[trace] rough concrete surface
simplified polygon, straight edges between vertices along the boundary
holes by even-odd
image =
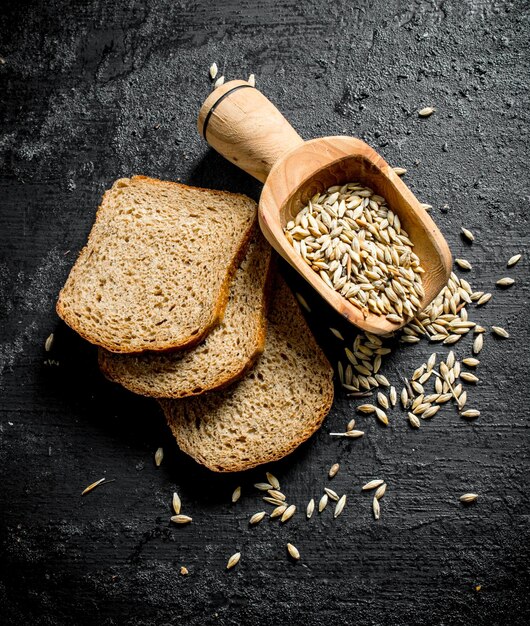
[[[35,2],[6,0],[0,12],[0,302],[2,338],[0,357],[0,623],[5,624],[227,624],[495,625],[527,623],[529,611],[528,401],[529,325],[528,252],[529,4],[523,1],[469,0],[240,1],[152,0]],[[95,351],[60,323],[54,312],[55,298],[89,232],[101,193],[117,178],[138,173],[259,196],[259,185],[208,149],[196,132],[196,114],[209,89],[208,67],[215,59],[226,78],[245,78],[255,72],[259,86],[305,138],[346,133],[370,142],[390,163],[408,168],[406,182],[431,211],[457,257],[469,258],[474,267],[466,276],[475,288],[495,293],[485,308],[470,307],[470,317],[485,326],[500,325],[510,330],[510,340],[496,340],[488,331],[479,369],[481,382],[468,392],[482,416],[469,424],[448,407],[417,431],[409,429],[402,411],[394,410],[388,429],[359,416],[366,435],[357,441],[334,440],[327,433],[344,428],[358,403],[338,390],[335,404],[321,431],[289,458],[272,467],[290,500],[302,508],[327,485],[326,471],[334,461],[342,464],[332,488],[349,496],[345,512],[334,522],[329,510],[307,522],[300,513],[284,526],[266,520],[250,530],[248,516],[264,507],[251,487],[263,471],[236,476],[212,476],[178,451],[154,402],[136,397],[105,381],[97,370]],[[314,312],[310,319],[333,361],[343,348],[325,329],[338,326],[351,342],[354,334],[300,285]],[[382,370],[394,384],[429,355],[432,348],[424,341],[412,347],[398,346]],[[372,519],[370,496],[360,492],[361,484],[380,476],[389,482],[378,523]],[[171,495],[176,487],[194,523],[181,529],[169,524]],[[82,488],[102,476],[116,481],[80,498]],[[464,508],[457,498],[468,490],[481,494],[478,503]],[[301,562],[288,561],[285,545],[289,540],[301,550]],[[512,289],[500,290],[493,282],[505,274],[517,279]],[[239,566],[226,573],[226,559],[238,549],[243,555]],[[236,484],[243,484],[243,500],[231,507],[229,496]],[[462,224],[476,233],[472,246],[458,235]],[[162,467],[155,468],[152,455],[159,445],[166,451]],[[432,118],[419,119],[417,109],[429,105],[437,108]],[[456,345],[457,356],[469,355],[471,337]],[[520,264],[508,270],[505,261],[516,252],[524,253]],[[53,331],[57,338],[50,354],[44,352],[44,340]],[[181,564],[189,568],[189,576],[178,575]]]

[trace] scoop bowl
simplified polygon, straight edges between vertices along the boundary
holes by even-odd
[[[361,329],[376,334],[387,334],[399,329],[400,325],[388,321],[385,316],[366,312],[355,306],[326,284],[306,263],[289,242],[284,233],[284,228],[316,193],[321,193],[331,186],[358,181],[386,199],[388,206],[396,213],[414,245],[414,249],[425,271],[422,278],[425,294],[420,302],[422,310],[434,299],[447,283],[451,271],[452,261],[450,250],[443,236],[430,216],[407,186],[379,154],[363,141],[349,136],[331,136],[304,141],[271,102],[256,89],[244,81],[232,81],[214,90],[201,107],[198,120],[199,131],[211,146],[232,162],[264,183],[259,204],[259,222],[264,235],[275,250],[342,316]]]

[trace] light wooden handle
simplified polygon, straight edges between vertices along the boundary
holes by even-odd
[[[214,90],[205,101],[200,110],[198,120],[198,130],[212,147],[230,161],[262,182],[265,181],[272,167],[279,157],[302,144],[302,139],[274,105],[259,91],[244,81],[237,80],[229,82]]]

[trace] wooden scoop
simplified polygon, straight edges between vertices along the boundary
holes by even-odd
[[[264,95],[244,81],[237,80],[229,82],[214,90],[205,101],[200,110],[198,120],[198,130],[211,146],[233,163],[264,183],[259,205],[259,222],[264,235],[277,252],[293,266],[334,309],[361,329],[377,334],[385,334],[396,330],[399,326],[388,321],[384,316],[363,312],[326,284],[303,260],[286,238],[283,229],[307,203],[315,193],[324,191],[331,186],[357,181],[369,187],[386,199],[389,207],[396,213],[414,245],[414,251],[418,256],[425,271],[423,282],[425,295],[420,305],[425,308],[437,295],[447,283],[451,269],[452,261],[450,250],[438,228],[413,194],[381,156],[360,139],[344,136],[333,136],[304,141],[278,110]]]

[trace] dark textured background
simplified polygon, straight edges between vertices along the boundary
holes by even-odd
[[[1,245],[0,620],[2,624],[217,624],[523,624],[528,612],[528,361],[528,64],[529,5],[521,0],[401,1],[396,0],[220,2],[189,0],[29,2],[3,2],[0,17],[0,227]],[[195,130],[196,113],[209,88],[208,67],[215,59],[226,78],[245,78],[254,71],[260,88],[277,104],[304,137],[346,133],[366,139],[391,163],[409,168],[405,179],[421,200],[435,205],[432,213],[456,254],[474,263],[468,277],[475,288],[494,291],[493,301],[470,316],[485,325],[498,324],[510,329],[511,340],[496,340],[488,334],[480,368],[481,384],[469,392],[482,417],[468,424],[448,407],[418,431],[410,430],[401,411],[394,410],[387,430],[364,418],[365,438],[355,441],[332,440],[327,433],[344,427],[357,404],[338,391],[335,405],[320,433],[274,469],[290,499],[301,507],[322,491],[331,462],[342,463],[333,488],[350,495],[346,510],[335,522],[328,511],[308,522],[300,515],[281,527],[270,521],[248,530],[248,516],[262,507],[250,487],[263,473],[214,477],[177,451],[154,402],[137,398],[104,381],[96,369],[95,351],[57,321],[53,302],[90,229],[101,193],[118,177],[139,173],[203,186],[247,192],[257,199],[259,186],[207,148]],[[432,351],[424,344],[399,348],[382,369],[394,383]],[[373,521],[368,495],[359,493],[361,483],[382,476],[390,483],[379,522]],[[177,487],[194,524],[180,529],[169,524],[171,492]],[[341,325],[307,295],[319,326]],[[116,480],[81,499],[80,490],[103,475]],[[501,275],[514,275],[518,284],[503,293],[493,285]],[[287,561],[285,542],[292,541],[303,553],[300,564]],[[463,508],[457,497],[466,490],[480,493],[477,504]],[[236,570],[224,572],[226,560],[238,548],[244,555]],[[476,233],[476,243],[465,245],[458,233],[462,223]],[[232,489],[240,482],[246,494],[236,507],[228,504]],[[433,117],[422,121],[415,111],[426,104],[438,107]],[[526,254],[515,269],[505,270],[506,259],[517,251]],[[325,332],[320,337],[325,349],[339,353],[339,344]],[[161,469],[154,468],[153,453],[161,445],[167,454]],[[44,353],[44,341],[53,330],[57,337],[52,354]],[[455,347],[459,357],[469,354],[470,337]],[[188,577],[178,575],[182,563],[191,570]]]

